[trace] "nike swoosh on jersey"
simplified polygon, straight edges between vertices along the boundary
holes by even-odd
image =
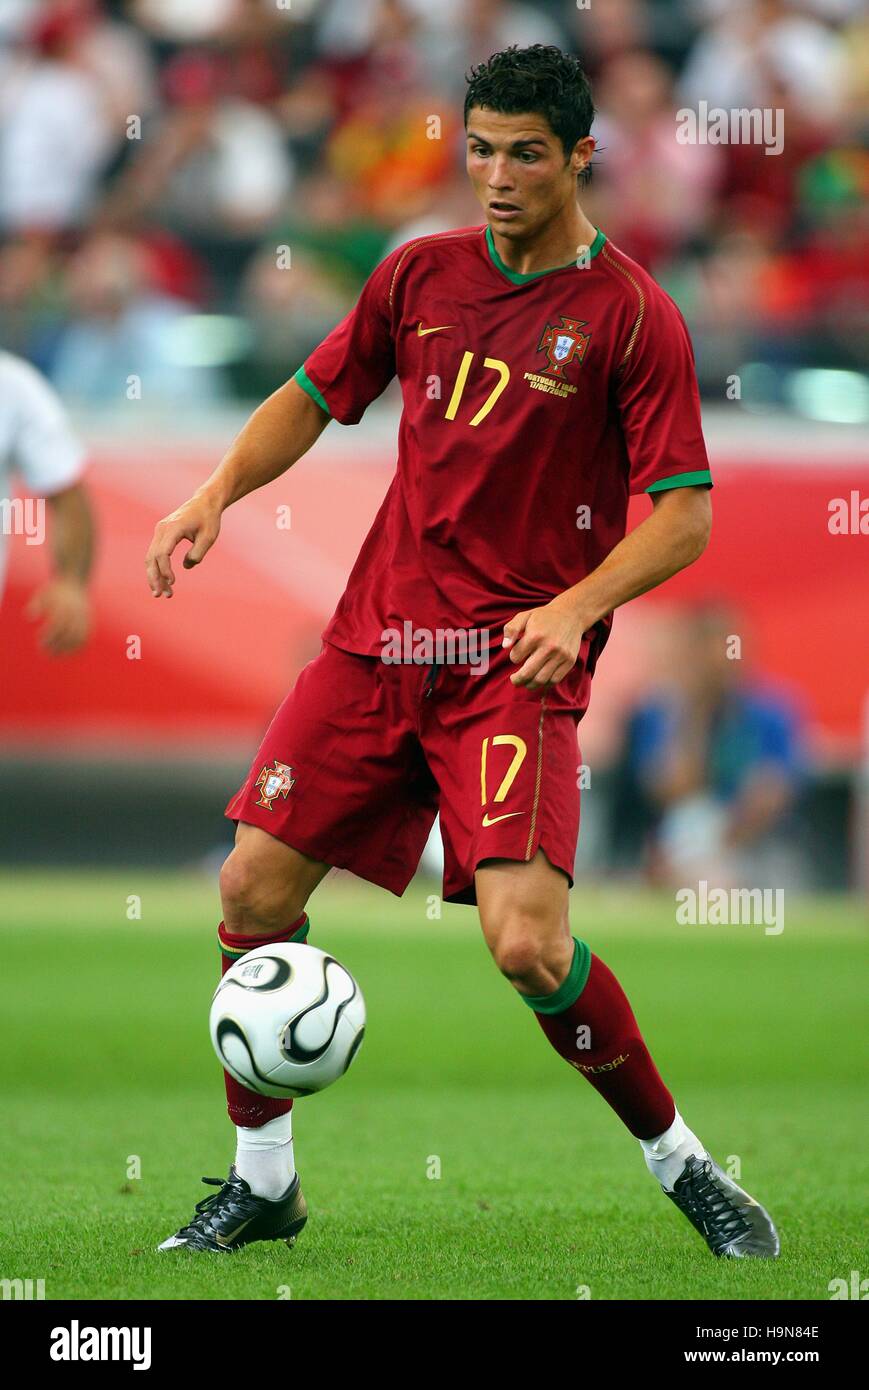
[[[417,329],[418,338],[426,335],[443,331],[457,327],[457,325],[447,325],[435,327],[423,328],[422,321],[419,321]]]
[[[514,813],[507,813],[503,815],[490,818],[487,812],[483,817],[482,822],[483,827],[487,828],[499,822],[509,818],[524,814],[524,812],[516,812]]]

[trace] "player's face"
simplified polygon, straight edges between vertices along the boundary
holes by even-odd
[[[467,115],[467,169],[475,192],[493,230],[506,237],[524,240],[535,235],[570,203],[576,203],[577,175],[590,156],[595,143],[590,136],[579,142],[567,162],[562,145],[544,116],[535,113],[505,114],[474,106]]]

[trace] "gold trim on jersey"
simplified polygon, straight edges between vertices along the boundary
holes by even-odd
[[[546,704],[546,697],[545,692],[541,697],[541,702],[538,729],[538,748],[534,795],[529,833],[525,856],[526,863],[531,859],[539,805],[543,754],[544,719]]]
[[[390,284],[388,299],[389,307],[393,306],[395,282],[404,259],[416,248],[430,242],[445,241],[451,239],[466,238],[480,235],[480,228],[468,231],[430,234],[408,244],[404,249],[395,266]]]
[[[639,303],[638,313],[626,349],[618,366],[623,366],[633,349],[645,312],[645,295],[642,287],[630,271],[612,256],[606,243],[601,249],[600,253],[603,259],[621,273],[631,284],[637,292]]]

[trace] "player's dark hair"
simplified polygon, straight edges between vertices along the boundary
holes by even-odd
[[[487,61],[473,66],[466,75],[468,86],[465,98],[464,117],[466,128],[469,110],[475,106],[506,114],[533,113],[543,115],[562,144],[567,161],[577,141],[589,135],[595,112],[590,83],[578,59],[551,45],[536,44],[522,49],[514,45],[490,56]],[[583,184],[592,176],[590,163],[579,176]]]

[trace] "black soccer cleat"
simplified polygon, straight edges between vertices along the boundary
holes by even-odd
[[[666,1194],[685,1215],[703,1237],[712,1253],[719,1257],[739,1258],[748,1257],[772,1259],[778,1257],[780,1249],[778,1233],[766,1210],[742,1189],[710,1157],[700,1161],[695,1155],[690,1155],[672,1192],[663,1188]]]
[[[227,1180],[203,1178],[204,1183],[216,1186],[220,1189],[196,1204],[193,1221],[156,1247],[161,1251],[184,1247],[191,1250],[229,1253],[253,1241],[282,1240],[291,1246],[307,1221],[307,1208],[297,1173],[283,1197],[273,1201],[252,1194],[249,1186],[231,1165]]]

